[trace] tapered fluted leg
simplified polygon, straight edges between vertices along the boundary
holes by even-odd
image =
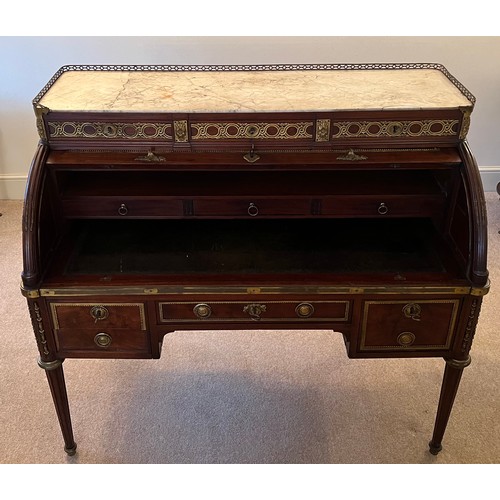
[[[68,401],[64,376],[62,366],[63,360],[58,360],[47,362],[40,359],[38,361],[39,366],[45,370],[59,422],[65,444],[64,450],[70,455],[75,455],[77,446],[74,440],[71,421]]]
[[[464,368],[470,364],[471,360],[470,356],[463,360],[456,360],[452,359],[446,360],[446,365],[442,385],[435,425],[432,439],[429,444],[429,452],[436,455],[442,450],[442,441],[451,412],[462,374]]]

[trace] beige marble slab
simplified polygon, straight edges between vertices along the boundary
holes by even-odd
[[[291,71],[194,71],[190,72],[104,71],[71,71],[63,73],[41,100],[40,104],[54,111],[167,112],[229,112],[274,112],[385,109],[424,109],[470,107],[471,103],[440,71],[432,69],[410,70],[303,70]]]

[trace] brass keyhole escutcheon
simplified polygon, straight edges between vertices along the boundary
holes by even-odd
[[[201,303],[203,304],[198,304],[193,308],[193,312],[198,318],[202,319],[206,319],[211,316],[212,312],[212,311],[211,307],[207,304]]]
[[[249,304],[245,306],[244,305],[243,312],[244,312],[249,314],[252,319],[253,320],[257,321],[261,319],[261,314],[266,311],[267,308],[266,305],[260,304]]]
[[[311,316],[314,312],[314,308],[312,304],[308,303],[302,303],[297,306],[295,310],[297,315],[301,318],[307,318]]]
[[[90,311],[91,316],[95,321],[97,324],[97,321],[105,320],[109,316],[109,312],[107,308],[103,306],[99,305],[95,306],[93,306]]]
[[[406,304],[403,308],[403,313],[406,318],[409,318],[415,321],[420,321],[421,317],[421,307],[419,304],[415,303],[408,303],[410,304]]]
[[[397,340],[398,344],[399,344],[404,347],[408,347],[412,345],[416,339],[415,335],[411,332],[403,332],[398,335]]]
[[[102,348],[106,348],[110,345],[112,341],[112,337],[106,333],[102,332],[100,332],[94,337],[94,341],[97,346]]]

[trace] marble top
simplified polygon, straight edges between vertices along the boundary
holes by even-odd
[[[414,69],[372,70],[304,70],[282,71],[71,71],[63,72],[38,102],[53,111],[141,112],[210,113],[366,110],[425,109],[471,107],[472,103],[461,92],[442,72],[436,69]]]

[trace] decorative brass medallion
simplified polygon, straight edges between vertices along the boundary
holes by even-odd
[[[188,142],[188,125],[187,120],[179,120],[173,122],[174,126],[174,128],[175,142]]]
[[[318,119],[316,122],[316,142],[325,142],[330,140],[330,119]]]

